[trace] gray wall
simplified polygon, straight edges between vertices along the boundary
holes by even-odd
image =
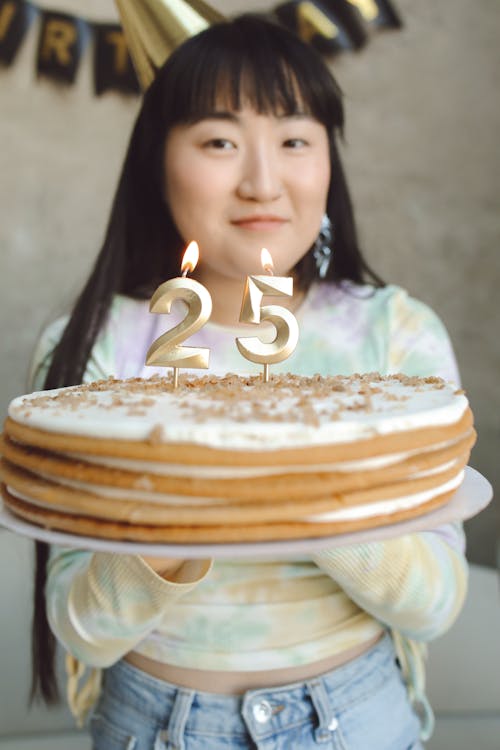
[[[440,0],[397,0],[407,27],[401,32],[378,35],[362,55],[341,58],[334,68],[347,96],[348,119],[346,156],[364,243],[369,260],[382,276],[407,288],[415,296],[430,304],[443,319],[453,340],[463,380],[475,414],[479,438],[470,463],[481,472],[500,490],[500,389],[497,383],[500,375],[500,305],[497,292],[500,281],[498,246],[500,235],[500,157],[497,139],[500,131],[499,62],[500,4],[494,0]],[[498,502],[466,525],[470,556],[475,562],[493,564],[499,527]]]
[[[500,159],[496,141],[500,128],[498,39],[500,30],[499,0],[395,0],[406,23],[404,31],[377,33],[362,53],[344,55],[332,63],[347,98],[347,142],[344,151],[364,247],[370,262],[384,278],[408,288],[412,294],[430,304],[442,317],[454,341],[464,383],[476,415],[479,438],[471,463],[498,486],[500,482],[498,455],[500,440],[498,397],[500,306],[498,302],[499,264],[496,256],[500,222],[498,210]],[[31,350],[41,327],[71,301],[92,262],[101,239],[118,170],[139,101],[109,93],[100,99],[93,98],[89,51],[80,70],[76,85],[67,89],[34,77],[36,34],[33,27],[13,68],[0,71],[0,302],[3,325],[1,358],[0,407],[3,414],[10,399],[25,390],[24,376]],[[470,558],[478,563],[493,564],[497,520],[494,505],[467,524]],[[96,19],[111,20],[117,16],[111,0],[55,0],[40,4]],[[214,0],[213,4],[226,12],[251,8],[270,9],[274,3],[239,0]]]

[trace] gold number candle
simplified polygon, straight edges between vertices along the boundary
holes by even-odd
[[[156,289],[150,301],[150,312],[159,314],[170,313],[172,301],[180,299],[187,305],[187,314],[179,324],[156,339],[147,351],[146,364],[160,367],[173,366],[173,387],[178,388],[178,371],[179,367],[197,368],[209,368],[209,348],[180,346],[180,344],[201,328],[209,319],[212,309],[212,300],[207,288],[195,280],[187,278],[187,273],[195,269],[199,255],[197,242],[191,242],[186,249],[182,262],[181,269],[182,276],[167,280]]]
[[[272,342],[265,343],[257,337],[242,337],[236,338],[236,344],[241,354],[250,361],[264,365],[263,375],[264,383],[269,381],[269,365],[283,361],[290,356],[295,349],[298,342],[299,329],[295,316],[286,308],[276,305],[270,305],[262,306],[262,299],[264,295],[273,296],[293,296],[293,277],[277,277],[273,275],[273,265],[271,255],[264,247],[261,254],[261,262],[264,269],[270,274],[266,276],[247,276],[240,316],[240,322],[259,324],[264,321],[272,322],[276,330],[276,336]]]

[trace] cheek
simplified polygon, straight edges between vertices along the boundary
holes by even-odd
[[[186,244],[192,240],[196,241],[200,248],[200,252],[205,262],[219,254],[219,245],[223,245],[225,223],[216,192],[207,190],[211,183],[200,183],[185,180],[176,185],[170,205],[171,215],[179,233]]]
[[[326,153],[323,159],[319,157],[307,162],[297,165],[297,166],[291,177],[296,198],[302,205],[304,209],[314,210],[314,206],[322,215],[326,206],[326,202],[330,183],[330,166],[328,154]]]
[[[303,175],[303,179],[300,192],[297,192],[297,202],[301,204],[299,210],[302,215],[304,221],[304,225],[310,228],[316,234],[326,209],[327,198],[330,180],[329,175],[329,169],[312,169],[308,175]]]
[[[199,170],[192,170],[185,166],[181,168],[170,170],[166,181],[166,198],[173,220],[182,236],[186,239],[186,233],[191,237],[192,233],[199,231],[198,225],[200,217],[209,217],[211,213],[211,203],[214,194],[208,189],[210,183]]]
[[[177,203],[181,204],[186,200],[195,200],[200,187],[201,181],[195,178],[196,173],[189,159],[177,158],[167,160],[166,177],[166,197],[171,206]]]
[[[185,212],[201,208],[210,209],[222,205],[222,199],[228,192],[228,184],[227,170],[214,168],[214,164],[208,164],[202,159],[184,158],[180,156],[167,163],[166,190],[166,197],[170,206],[176,206]]]
[[[330,169],[328,158],[324,163],[312,163],[309,168],[301,170],[301,181],[295,193],[296,209],[299,218],[300,236],[302,247],[310,247],[317,238],[323,216],[325,212],[330,181]]]
[[[309,188],[311,196],[314,196],[314,200],[321,203],[322,208],[326,207],[326,203],[330,182],[330,164],[328,154],[325,154],[324,160],[317,162],[311,171]]]

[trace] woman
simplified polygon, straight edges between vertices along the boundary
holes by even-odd
[[[358,246],[351,204],[336,143],[344,125],[340,89],[317,54],[283,29],[257,17],[245,16],[209,29],[185,43],[171,56],[146,94],[129,146],[102,251],[69,320],[58,320],[43,335],[34,360],[34,385],[50,388],[108,376],[149,376],[153,370],[144,365],[146,353],[166,322],[148,312],[148,300],[159,283],[178,274],[183,248],[191,238],[200,242],[201,260],[193,275],[209,288],[213,301],[212,319],[191,341],[211,348],[211,366],[214,371],[242,370],[242,360],[234,345],[244,277],[259,270],[260,247],[271,249],[277,274],[295,276],[296,292],[289,304],[299,322],[301,337],[296,351],[279,369],[300,373],[371,371],[459,377],[445,330],[432,311],[395,286],[384,286],[363,260]],[[415,643],[430,640],[451,625],[463,602],[467,580],[461,529],[451,526],[382,542],[326,550],[300,559],[280,560],[188,561],[54,549],[47,567],[47,550],[39,545],[36,587],[35,683],[48,699],[55,694],[45,607],[53,632],[79,662],[104,670],[103,688],[91,723],[94,748],[300,748],[325,747],[385,750],[422,747],[418,735],[428,736],[433,720],[423,692],[422,649]]]

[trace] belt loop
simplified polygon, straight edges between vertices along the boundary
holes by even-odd
[[[329,698],[323,680],[319,678],[306,682],[306,683],[313,705],[316,711],[319,722],[318,726],[314,731],[316,743],[332,742],[334,732],[336,732],[338,724],[336,718],[333,714]],[[340,747],[336,743],[334,747]]]
[[[184,734],[187,721],[195,695],[195,691],[183,688],[180,688],[176,694],[166,730],[161,730],[157,735],[155,745],[155,750],[184,750]]]

